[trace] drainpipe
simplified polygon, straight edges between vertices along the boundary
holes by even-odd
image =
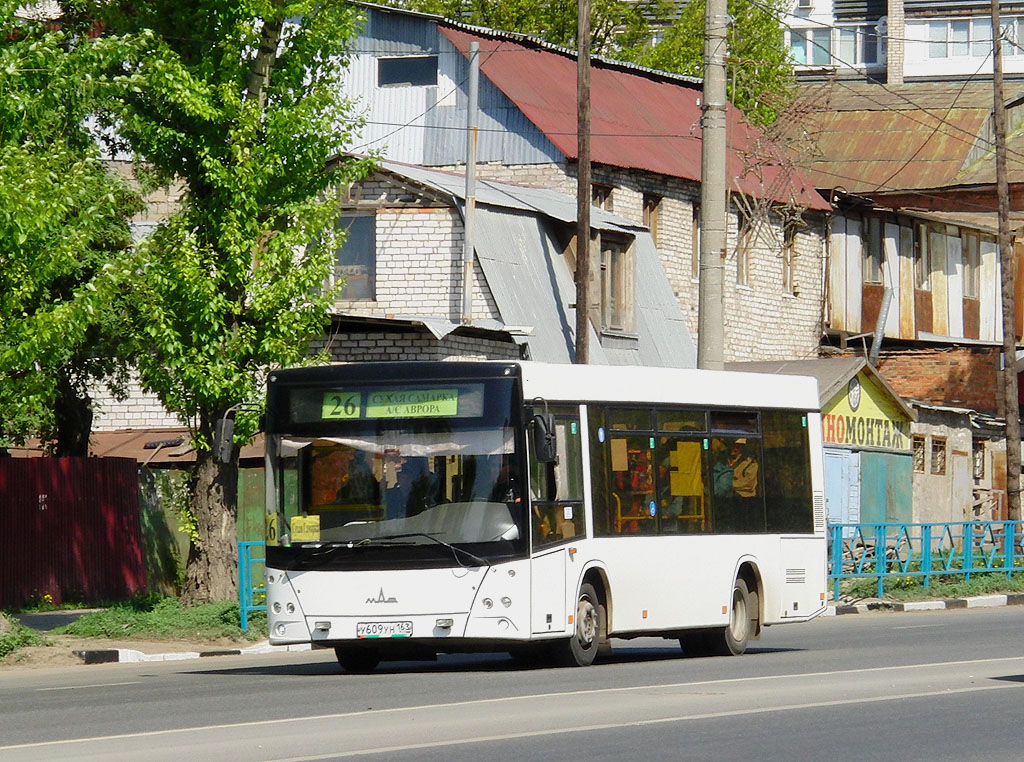
[[[876,366],[883,338],[885,325],[887,321],[887,316],[892,300],[892,288],[886,287],[883,293],[883,298],[873,335],[873,341],[868,360],[872,366]]]
[[[472,295],[474,248],[475,206],[475,182],[478,134],[477,115],[479,68],[479,42],[470,42],[467,114],[467,146],[464,233],[461,322],[465,325],[472,323]]]

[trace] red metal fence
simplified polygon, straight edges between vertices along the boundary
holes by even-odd
[[[146,587],[139,513],[137,463],[133,458],[68,458],[0,458],[0,607],[20,607],[49,595],[55,604],[69,600],[87,602],[125,599]]]

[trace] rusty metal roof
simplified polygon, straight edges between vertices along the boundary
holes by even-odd
[[[191,445],[189,431],[183,427],[155,427],[149,428],[93,431],[90,436],[89,455],[93,457],[111,457],[132,458],[144,465],[172,466],[176,464],[193,464],[197,456]],[[241,448],[240,459],[262,458],[264,454],[264,434],[258,433],[252,441]],[[10,448],[10,454],[14,457],[41,457],[45,455],[38,439],[30,439],[24,447]]]
[[[698,182],[701,176],[701,88],[694,80],[596,58],[591,67],[591,161],[610,166],[642,170]],[[578,158],[577,131],[576,59],[574,52],[533,43],[529,38],[492,33],[438,21],[438,30],[467,57],[470,42],[479,42],[481,72],[512,101],[569,160]],[[806,176],[796,171],[787,179],[783,155],[730,104],[727,119],[729,149],[727,170],[731,189],[756,197],[818,209],[829,208]]]
[[[935,189],[994,182],[993,154],[972,159],[972,149],[982,138],[992,106],[992,86],[990,82],[921,83],[886,85],[834,82],[801,88],[801,100],[812,111],[805,123],[793,125],[793,129],[803,131],[803,155],[795,159],[819,188],[841,188],[851,193],[878,194],[895,191]],[[1016,151],[1010,150],[1011,168],[1024,180],[1024,155],[1018,152],[1023,146],[1018,138]]]

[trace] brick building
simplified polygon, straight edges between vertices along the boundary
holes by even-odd
[[[392,160],[450,169],[464,164],[469,45],[477,43],[480,58],[478,176],[576,193],[576,53],[520,35],[471,27],[424,14],[366,5],[367,23],[356,44],[344,85],[344,94],[361,105],[367,123],[353,151],[378,151]],[[822,330],[822,273],[827,203],[770,143],[730,105],[728,165],[730,198],[725,273],[725,356],[726,360],[796,358],[814,355]],[[692,336],[697,330],[701,117],[701,81],[594,57],[591,75],[593,205],[649,227]],[[598,339],[612,343],[619,337],[602,330]]]

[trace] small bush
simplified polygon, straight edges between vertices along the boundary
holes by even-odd
[[[148,596],[123,603],[113,605],[104,611],[87,614],[70,624],[57,629],[55,633],[86,637],[216,640],[221,638],[242,639],[256,639],[265,635],[265,619],[263,627],[256,626],[259,621],[251,622],[248,632],[241,631],[239,604],[234,601],[221,601],[189,607],[184,607],[178,599],[155,596]]]
[[[5,619],[0,615],[3,625],[0,629],[0,659],[24,647],[31,646],[46,645],[47,641],[36,632],[15,622]]]

